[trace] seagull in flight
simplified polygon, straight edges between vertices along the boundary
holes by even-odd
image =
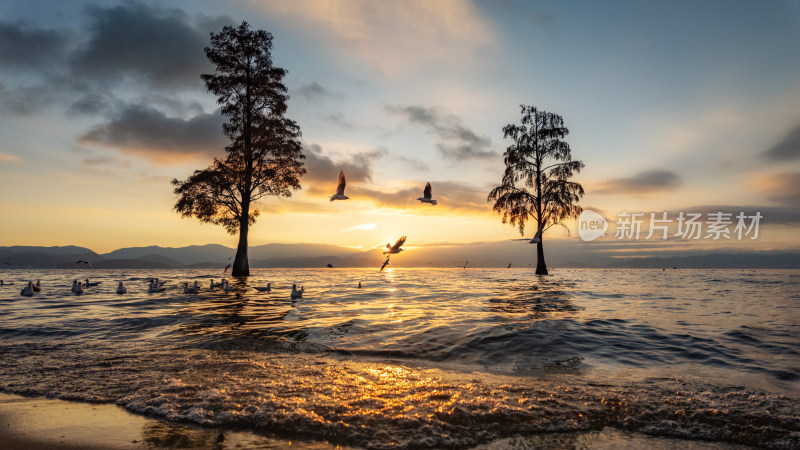
[[[89,265],[89,267],[93,269],[91,262],[83,260],[79,260],[75,263],[77,264],[84,263]]]
[[[227,273],[226,272],[231,266],[231,264],[227,264],[225,268],[224,269],[223,273]]]
[[[383,264],[382,265],[379,271],[381,271],[388,265],[389,265],[390,258],[388,255],[387,258]]]
[[[337,190],[335,194],[330,197],[330,201],[339,200],[346,200],[350,198],[346,196],[345,197],[344,192],[346,184],[346,180],[343,171],[340,171],[338,182]]]
[[[429,203],[433,205],[437,205],[437,200],[432,199],[431,186],[432,185],[428,182],[424,188],[423,197],[418,198],[417,200],[421,201],[423,203]]]
[[[397,241],[393,246],[389,243],[386,244],[387,251],[384,251],[383,254],[387,254],[389,255],[398,253],[404,250],[400,247],[406,242],[407,236],[404,236],[397,240]]]

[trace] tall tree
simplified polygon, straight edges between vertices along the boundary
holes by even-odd
[[[232,270],[232,276],[249,276],[248,232],[259,214],[256,203],[265,196],[272,195],[290,197],[293,190],[300,189],[299,178],[305,173],[299,127],[295,122],[285,117],[288,99],[287,90],[282,81],[287,71],[271,64],[272,35],[262,30],[252,31],[244,21],[239,27],[225,26],[221,33],[211,33],[211,46],[204,49],[207,56],[216,66],[215,73],[201,75],[208,90],[218,96],[222,114],[228,118],[222,130],[231,142],[224,158],[214,158],[212,165],[205,169],[196,171],[186,180],[173,179],[174,193],[179,196],[174,208],[182,217],[195,217],[204,222],[222,225],[232,235],[239,234],[239,240]]]
[[[564,140],[568,133],[561,116],[544,111],[539,111],[536,107],[521,105],[521,125],[509,124],[503,128],[504,138],[511,138],[513,142],[504,153],[505,169],[501,183],[490,192],[487,201],[494,201],[493,211],[503,214],[501,222],[518,226],[521,235],[523,235],[526,222],[533,219],[538,227],[530,243],[537,243],[537,263],[536,274],[548,274],[544,256],[542,234],[556,223],[566,228],[563,222],[566,218],[577,217],[583,210],[577,203],[584,193],[583,186],[568,180],[585,166],[582,161],[572,161],[570,147]]]

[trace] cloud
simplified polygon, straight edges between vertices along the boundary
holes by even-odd
[[[771,147],[761,154],[761,157],[776,162],[782,162],[794,160],[800,158],[800,124],[788,132],[782,141]]]
[[[75,35],[67,30],[47,29],[37,29],[23,23],[8,23],[0,22],[0,55],[2,55],[4,69],[25,70],[35,69],[40,70],[57,67],[64,63],[69,48]]]
[[[377,227],[376,223],[372,222],[374,223],[370,223],[353,226],[345,229],[344,231],[352,231],[356,230],[365,231],[376,229]]]
[[[114,84],[129,78],[140,80],[157,89],[196,88],[203,86],[199,74],[213,72],[213,66],[206,58],[203,48],[209,44],[208,31],[191,22],[183,11],[176,9],[167,10],[136,2],[112,7],[91,6],[86,9],[89,20],[87,41],[72,53],[70,60],[72,75],[101,84],[110,83]]]
[[[335,193],[339,172],[344,171],[348,186],[346,192],[350,192],[355,184],[371,181],[372,173],[371,160],[382,156],[378,154],[370,154],[360,153],[345,159],[335,161],[329,157],[324,155],[321,147],[317,143],[304,146],[306,174],[303,178],[304,190],[311,195],[320,196],[329,196]]]
[[[316,82],[311,82],[313,83],[303,85],[295,91],[300,96],[311,101],[342,97],[342,94],[335,93]]]
[[[85,8],[86,27],[72,29],[38,28],[22,23],[0,23],[0,54],[3,69],[10,69],[14,77],[6,77],[4,89],[0,89],[3,110],[21,114],[30,113],[51,106],[65,106],[69,114],[105,114],[129,103],[145,103],[142,99],[130,100],[130,92],[159,92],[161,99],[177,96],[177,92],[193,91],[205,94],[200,74],[213,72],[213,66],[205,56],[203,48],[209,44],[208,33],[220,31],[222,26],[235,24],[226,16],[210,17],[199,15],[193,19],[180,9],[166,9],[130,0],[118,6],[109,7],[94,5]]]
[[[0,162],[9,163],[16,163],[21,161],[21,160],[18,156],[1,152],[0,153]]]
[[[444,157],[456,161],[462,161],[472,159],[494,159],[498,157],[497,153],[489,149],[491,145],[491,139],[485,136],[480,136],[473,131],[465,127],[457,116],[443,112],[436,108],[429,108],[415,105],[401,106],[390,105],[384,109],[391,114],[401,116],[413,124],[419,124],[426,128],[428,132],[440,139],[436,147]]]
[[[362,62],[380,73],[391,76],[398,76],[435,64],[450,67],[460,67],[481,60],[483,51],[494,46],[495,38],[490,25],[471,2],[458,0],[412,0],[401,2],[375,2],[371,0],[329,0],[309,1],[276,0],[268,2],[250,1],[253,6],[271,18],[280,17],[285,21],[296,22],[296,26],[316,35],[326,43],[331,42],[348,56]]]
[[[431,206],[422,204],[416,199],[422,196],[425,183],[419,182],[417,186],[400,189],[392,192],[379,190],[358,186],[352,191],[352,198],[367,199],[374,202],[377,206],[398,209],[423,208],[417,211],[434,213],[443,211],[480,212],[491,212],[491,207],[486,200],[487,192],[459,182],[441,181],[443,182],[432,182],[433,198],[438,201],[438,206]]]
[[[757,190],[767,195],[769,200],[784,205],[792,207],[796,210],[800,212],[800,172],[784,172],[782,173],[769,173],[756,175],[750,181],[750,185]]]
[[[166,116],[163,112],[146,106],[137,105],[126,108],[112,120],[94,127],[79,138],[79,143],[116,149],[165,163],[184,161],[188,159],[219,154],[229,142],[222,132],[223,119],[219,111],[209,114],[200,114],[188,119]]]
[[[651,170],[642,172],[631,177],[623,178],[616,178],[603,181],[599,183],[598,187],[591,189],[592,193],[613,195],[623,194],[627,195],[646,194],[661,192],[667,190],[677,188],[682,182],[679,175],[674,172],[666,170]]]

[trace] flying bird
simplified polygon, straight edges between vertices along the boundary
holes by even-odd
[[[338,184],[336,193],[330,197],[330,201],[339,200],[346,200],[350,198],[346,196],[345,197],[344,192],[346,184],[346,180],[343,171],[340,171]]]
[[[421,201],[423,203],[429,203],[433,205],[437,205],[438,204],[437,200],[432,199],[431,186],[432,185],[428,182],[424,188],[423,197],[418,198],[417,200]]]
[[[511,268],[512,264],[513,263],[509,263],[507,267],[507,268]]]
[[[404,250],[400,247],[406,242],[407,236],[404,236],[397,240],[397,242],[392,246],[391,244],[387,243],[386,245],[387,251],[384,251],[383,254],[396,254]]]
[[[77,264],[84,263],[89,265],[89,267],[93,269],[91,262],[83,260],[79,260],[75,263]]]
[[[225,268],[224,269],[223,273],[227,273],[226,272],[231,266],[231,264],[227,264]]]
[[[388,265],[389,265],[390,258],[388,255],[387,258],[382,265],[379,271],[381,271]]]
[[[468,264],[468,259],[463,266],[460,266],[464,269],[466,269]]]

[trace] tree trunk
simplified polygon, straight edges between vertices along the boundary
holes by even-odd
[[[244,220],[240,222],[239,241],[235,258],[232,268],[231,275],[235,277],[238,276],[249,276],[249,266],[247,253],[248,249],[248,237],[249,225],[247,221],[247,216],[245,216]]]
[[[545,261],[543,249],[543,244],[541,238],[537,245],[537,260],[536,275],[548,275],[547,267]]]

